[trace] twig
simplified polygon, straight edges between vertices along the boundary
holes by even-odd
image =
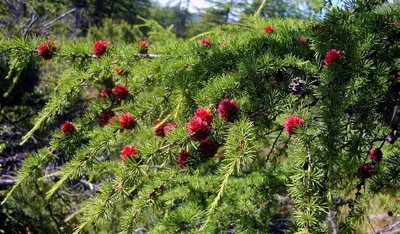
[[[339,233],[338,230],[337,226],[334,220],[334,219],[337,214],[337,212],[336,211],[332,211],[332,209],[329,213],[328,218],[328,222],[331,224],[332,228],[332,232],[333,234],[337,234]]]
[[[310,151],[310,146],[308,142],[307,147],[307,154],[308,164],[307,175],[306,186],[307,188],[306,193],[308,205],[307,208],[307,216],[310,216],[311,211],[310,209],[311,203],[310,205],[311,199],[311,175],[312,163],[312,159]],[[310,223],[307,219],[305,227],[307,232],[310,232]]]
[[[36,17],[35,19],[36,13],[34,12],[31,19],[26,28],[23,34],[21,35],[25,36],[26,34],[32,26],[37,20],[39,17]]]
[[[170,168],[168,167],[157,165],[151,165],[147,166],[150,168],[154,168],[166,170],[170,170]]]
[[[258,9],[255,13],[254,16],[258,17],[257,16],[259,17],[260,15],[260,13],[266,2],[266,0],[263,0]]]
[[[33,112],[35,113],[29,114],[13,122],[15,124],[27,119],[33,117],[33,116],[38,114],[38,111]]]
[[[71,9],[68,11],[60,15],[53,20],[44,25],[43,27],[46,29],[50,28],[57,20],[59,20],[69,14],[76,11],[76,8],[72,8],[74,9]]]
[[[157,58],[163,56],[160,54],[133,54],[135,55],[131,55],[134,56],[144,58]]]
[[[396,231],[398,232],[398,230],[395,231],[393,232],[391,232],[392,230],[400,226],[400,220],[398,220],[398,221],[392,224],[386,228],[378,231],[373,233],[376,234],[383,234],[388,233],[386,234],[392,233],[396,233]]]
[[[63,232],[60,226],[61,226],[61,225],[56,218],[56,217],[53,212],[51,205],[51,203],[46,203],[45,206],[47,209],[49,213],[51,218],[54,222],[56,225],[56,227],[59,233],[63,233]],[[36,181],[34,183],[37,190],[39,194],[43,199],[44,197],[44,193],[43,195],[42,191]]]
[[[88,189],[92,192],[95,192],[99,190],[99,185],[94,184],[90,183],[85,180],[79,180],[79,182],[80,182],[88,188],[90,188]]]
[[[370,216],[366,216],[369,226],[370,225],[374,232],[375,232],[375,229],[371,222],[370,218],[368,217]]]
[[[278,128],[276,129],[266,133],[265,135],[270,135],[270,134],[275,132],[283,130],[281,129],[283,128]]]
[[[272,153],[273,149],[274,149],[277,142],[283,131],[283,128],[282,128],[279,133],[277,137],[276,137],[274,142],[270,150],[268,155],[267,156],[266,161],[268,161],[270,157],[270,156]]]
[[[156,153],[160,152],[166,149],[170,149],[175,143],[172,143],[165,145],[156,150],[155,154]]]
[[[17,131],[23,132],[25,135],[26,131],[20,127],[12,121],[7,117],[4,115],[0,113],[0,114],[6,121],[12,125],[17,129],[19,130]],[[38,142],[36,138],[37,138],[43,142],[47,142],[44,139],[36,136],[32,136],[31,138],[32,138],[35,144],[37,144],[37,142]]]
[[[97,57],[93,54],[61,54],[60,57],[72,57],[72,59],[74,59],[79,58],[84,60],[87,59],[91,58],[95,58]],[[153,58],[158,58],[164,56],[161,54],[133,54],[129,56],[132,57],[146,58],[150,59]]]

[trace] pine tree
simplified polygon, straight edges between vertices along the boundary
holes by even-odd
[[[146,22],[156,28],[149,43],[118,44],[104,40],[92,44],[64,42],[50,48],[52,59],[67,64],[50,99],[40,113],[32,130],[23,137],[21,144],[27,142],[38,129],[48,128],[73,107],[81,105],[81,98],[90,88],[101,86],[96,98],[90,100],[84,113],[59,125],[54,131],[50,144],[25,160],[16,183],[1,203],[6,204],[14,194],[36,186],[37,182],[45,184],[40,190],[51,205],[59,191],[73,187],[79,180],[86,184],[100,184],[96,194],[74,204],[80,209],[68,211],[68,219],[80,220],[75,233],[99,229],[130,233],[143,230],[153,233],[263,233],[276,231],[278,222],[283,222],[288,233],[350,233],[359,228],[358,223],[369,218],[369,198],[382,194],[398,194],[400,168],[397,142],[386,144],[387,136],[396,136],[399,129],[398,115],[399,95],[398,91],[400,11],[389,3],[372,0],[361,0],[348,3],[345,9],[332,8],[323,20],[317,22],[288,19],[249,17],[239,24],[226,25],[211,32],[206,38],[189,41],[177,40],[153,21]],[[0,50],[11,62],[7,78],[16,81],[31,61],[46,63],[37,53],[36,48],[44,42],[40,39],[25,40],[13,38],[1,40]],[[48,172],[48,165],[57,165],[59,170]],[[105,86],[110,77],[114,84]]]

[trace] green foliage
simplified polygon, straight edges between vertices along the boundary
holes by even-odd
[[[66,223],[74,218],[80,221],[74,233],[102,231],[131,233],[144,227],[151,233],[221,233],[225,232],[250,233],[274,232],[278,222],[283,220],[286,231],[301,233],[322,233],[336,228],[345,233],[355,230],[368,218],[368,197],[381,193],[395,195],[400,173],[397,146],[384,146],[387,134],[398,132],[397,108],[399,97],[397,87],[399,27],[396,21],[400,14],[398,8],[383,7],[374,2],[357,1],[348,4],[346,9],[332,8],[323,20],[314,23],[297,19],[262,18],[255,16],[243,18],[240,24],[231,24],[210,30],[206,36],[212,41],[210,46],[202,44],[200,36],[188,41],[176,39],[171,30],[161,26],[151,19],[141,19],[144,23],[134,28],[149,28],[149,53],[140,53],[137,34],[128,34],[133,43],[110,42],[104,55],[98,58],[92,55],[93,43],[59,43],[54,59],[64,65],[56,86],[45,107],[41,110],[31,131],[24,136],[22,145],[39,129],[50,125],[74,107],[81,105],[81,99],[92,89],[95,94],[88,100],[83,112],[70,117],[76,128],[75,133],[64,135],[58,128],[54,132],[49,145],[25,161],[16,184],[4,199],[3,204],[7,204],[15,193],[22,191],[38,180],[46,186],[42,194],[49,204],[63,191],[72,189],[78,182],[92,188],[93,195],[73,203],[80,210],[70,209]],[[30,62],[41,60],[33,52],[40,40],[23,40],[15,39],[4,39],[2,51],[12,51],[4,55],[10,60],[10,75],[24,70]],[[187,126],[195,111],[204,106],[214,115],[208,139],[218,143],[218,150],[213,157],[206,157],[202,144],[189,135]],[[123,129],[117,119],[103,127],[98,125],[103,110],[111,110],[118,116],[130,112],[138,123],[132,130]],[[115,23],[104,21],[107,32],[91,29],[88,38],[120,40],[127,35],[129,26],[123,23],[125,29],[115,29]],[[130,92],[129,97],[121,101],[99,98],[99,89],[124,83]],[[230,118],[222,118],[219,104],[226,98],[233,100],[238,104],[238,112]],[[300,115],[306,124],[298,124],[293,134],[282,127],[287,115]],[[155,136],[156,120],[176,124],[178,128],[170,128],[165,137]],[[356,171],[367,161],[375,169],[372,178],[360,178]],[[370,148],[383,148],[383,162],[372,162],[367,158]],[[325,64],[323,60],[330,49],[340,50],[341,57],[333,63]],[[129,145],[135,146],[138,153],[123,161],[120,157],[122,148]],[[182,149],[190,153],[187,166],[180,165],[176,158]],[[274,25],[274,33],[264,33],[265,25]],[[48,165],[57,165],[56,171],[47,172]],[[125,72],[119,75],[113,71],[116,67]],[[296,84],[300,80],[304,86]]]

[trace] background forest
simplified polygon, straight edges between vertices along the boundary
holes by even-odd
[[[147,20],[153,20],[165,28],[172,26],[171,30],[178,38],[190,38],[222,24],[240,21],[241,16],[255,14],[262,2],[261,0],[249,1],[243,0],[219,1],[205,0],[203,8],[193,8],[191,0],[172,0],[159,2],[146,0],[130,1],[118,0],[110,1],[104,0],[82,1],[31,1],[5,0],[0,3],[1,21],[1,36],[5,37],[28,34],[56,39],[69,39],[85,38],[92,39],[104,36],[113,41],[119,40],[129,42],[135,41],[139,38],[145,38],[149,30],[144,23],[143,18]],[[286,1],[282,0],[272,1],[267,0],[259,13],[264,17],[292,17],[305,19],[311,17],[315,17],[323,5],[323,1]]]
[[[0,233],[220,233],[399,233],[400,159],[397,151],[399,131],[400,23],[399,1],[361,0],[344,1],[302,0],[205,0],[204,8],[196,8],[193,0],[150,1],[146,0],[41,0],[2,0],[0,6],[0,198]],[[186,121],[199,111],[201,106],[204,115],[211,115],[208,143],[213,142],[217,148],[207,160],[196,138],[188,139]],[[129,112],[141,117],[138,129],[131,135],[110,121],[114,115]],[[121,166],[120,154],[122,146],[138,141],[145,142],[136,148],[145,161],[133,160]],[[134,88],[123,98],[104,93],[119,82]],[[59,129],[67,121],[76,120],[81,131]],[[220,106],[223,102],[234,109],[232,116],[221,112]],[[301,117],[293,127],[288,126],[287,115]],[[50,54],[41,56],[40,43],[48,43]],[[195,154],[190,161],[184,151],[177,151],[176,144]],[[93,44],[100,40],[105,43],[99,53]],[[375,153],[371,148],[384,151],[383,158]],[[169,135],[161,119],[173,129]],[[96,159],[88,158],[91,152],[96,152]],[[125,177],[125,172],[133,178],[132,182]],[[113,116],[103,121],[105,113]],[[365,154],[373,161],[366,163]],[[240,152],[244,157],[235,161]]]

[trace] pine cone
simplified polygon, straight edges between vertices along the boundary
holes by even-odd
[[[307,89],[305,81],[304,81],[299,77],[297,77],[293,79],[289,85],[289,91],[295,94],[299,94],[303,93]]]

